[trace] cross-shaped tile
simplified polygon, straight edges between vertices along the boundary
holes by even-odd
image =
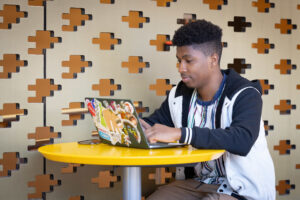
[[[156,168],[155,171],[155,173],[149,173],[148,176],[149,180],[155,180],[155,184],[158,185],[164,184],[166,183],[166,179],[168,179],[172,178],[172,173],[167,170],[169,169],[163,168]]]
[[[258,80],[260,81],[260,84],[262,88],[263,96],[264,94],[267,95],[268,94],[270,89],[274,90],[272,89],[274,89],[274,85],[273,84],[269,84],[269,81],[266,79],[262,80]]]
[[[84,196],[73,196],[68,199],[69,200],[84,200]]]
[[[53,96],[55,90],[61,90],[61,85],[54,85],[54,80],[52,79],[36,79],[36,84],[34,85],[28,85],[28,90],[31,91],[36,91],[36,96],[34,97],[28,97],[28,102],[31,103],[42,103],[47,96]]]
[[[129,11],[129,16],[122,16],[122,21],[124,22],[128,22],[129,28],[141,28],[143,27],[143,23],[148,23],[150,21],[149,17],[143,17],[143,12],[141,11]]]
[[[257,53],[262,54],[267,54],[269,53],[269,49],[274,49],[275,45],[274,44],[270,44],[269,41],[269,39],[267,38],[258,38],[257,41],[257,43],[252,43],[252,48],[257,48]]]
[[[77,167],[83,166],[83,164],[79,164],[75,163],[76,164],[72,163],[68,163],[68,166],[66,167],[62,167],[61,169],[61,173],[64,174],[76,173],[77,171]]]
[[[264,125],[265,133],[266,137],[268,135],[268,131],[270,131],[274,130],[274,126],[273,125],[269,125],[268,122],[268,120],[264,120]]]
[[[170,50],[170,46],[165,44],[168,41],[170,41],[170,36],[168,35],[157,34],[156,39],[157,40],[150,40],[150,45],[156,46],[156,50],[159,51],[168,51]]]
[[[99,82],[99,84],[93,84],[92,86],[92,90],[98,90],[100,96],[114,96],[114,91],[117,90],[121,90],[121,85],[115,85],[114,83],[114,79],[100,79]]]
[[[276,185],[276,191],[280,194],[278,195],[282,195],[289,194],[291,189],[295,190],[293,189],[295,189],[295,184],[290,184],[290,180],[280,180],[278,185]]]
[[[131,73],[141,73],[143,72],[143,68],[148,68],[149,66],[149,62],[143,62],[143,60],[142,56],[129,56],[128,61],[129,62],[122,62],[122,67],[124,68],[128,68],[128,72]]]
[[[20,22],[20,18],[26,18],[28,14],[26,13],[28,12],[20,12],[20,6],[18,5],[10,5],[4,4],[3,6],[3,10],[0,10],[0,17],[2,17],[2,23],[0,23],[0,29],[11,29],[12,27],[12,23],[18,23]]]
[[[92,66],[92,62],[90,61],[85,61],[85,56],[83,55],[70,55],[69,57],[69,61],[62,61],[62,67],[69,67],[69,71],[67,74],[66,72],[62,73],[62,78],[64,79],[68,79],[77,78],[77,73],[81,73],[84,72],[86,67],[88,67]]]
[[[227,5],[228,1],[227,3],[227,0],[203,0],[204,5],[205,4],[209,4],[209,9],[212,10],[220,10],[222,9],[222,5]]]
[[[49,144],[53,143],[53,139],[55,138],[59,138],[61,137],[61,133],[59,132],[53,132],[53,127],[36,127],[36,129],[35,133],[28,133],[27,138],[30,139],[34,139],[35,141],[35,145],[29,145],[28,148],[29,152],[31,150],[36,150],[41,146],[46,145],[44,144]]]
[[[36,47],[34,48],[29,48],[28,51],[29,54],[43,54],[44,51],[48,48],[54,48],[54,43],[59,43],[62,41],[60,37],[54,37],[54,33],[53,31],[49,31],[37,30],[36,32],[36,36],[28,36],[28,42],[34,42],[36,43]]]
[[[280,155],[289,154],[290,154],[290,150],[292,149],[296,149],[296,145],[293,144],[293,145],[290,144],[290,140],[280,140],[279,145],[275,146],[274,145],[274,150],[278,150]]]
[[[70,20],[69,21],[69,25],[63,25],[62,27],[62,31],[77,31],[77,26],[82,26],[84,25],[86,20],[91,20],[93,15],[85,14],[85,9],[83,8],[70,8],[70,13],[63,13],[62,15],[62,19]]]
[[[245,64],[245,59],[241,58],[234,58],[234,62],[232,63],[230,63],[226,66],[228,66],[228,69],[233,69],[240,74],[245,74],[245,69],[251,69],[251,64]]]
[[[19,170],[20,163],[21,164],[26,164],[27,162],[27,158],[20,158],[19,156],[19,152],[5,152],[3,153],[3,157],[4,158],[0,159],[0,165],[2,165],[0,173],[0,177],[12,176],[11,175],[11,171],[14,170]]]
[[[28,5],[33,6],[44,6],[46,2],[47,1],[51,1],[49,0],[28,0]]]
[[[168,79],[156,79],[156,84],[151,84],[149,87],[150,90],[154,90],[156,91],[156,95],[159,96],[163,96],[167,95],[170,90],[171,90],[174,85],[172,85],[170,84],[170,80]]]
[[[1,68],[4,70],[0,71],[0,78],[11,78],[11,73],[19,72],[20,67],[25,66],[28,64],[26,60],[20,60],[20,56],[17,54],[4,54],[2,60],[0,60],[0,66],[4,66]]]
[[[280,23],[276,23],[275,26],[276,29],[280,29],[280,33],[283,34],[291,34],[293,29],[297,29],[297,25],[296,24],[292,24],[292,20],[290,19],[282,19],[281,18]]]
[[[291,100],[280,100],[280,104],[279,105],[275,105],[274,108],[275,110],[279,110],[281,115],[286,114],[290,114],[292,109],[296,109],[296,105],[291,105]]]
[[[143,103],[140,101],[134,101],[133,103],[135,108],[137,112],[139,117],[141,118],[143,113],[148,112],[149,112],[149,107],[143,107]]]
[[[119,177],[121,176],[114,176],[112,171],[106,170],[108,171],[99,171],[98,177],[92,178],[91,181],[93,183],[98,183],[98,187],[101,188],[108,188],[113,187],[115,182],[119,182],[121,178]]]
[[[156,5],[159,7],[170,7],[170,3],[172,2],[176,2],[178,0],[153,0],[151,1],[156,1]]]
[[[19,107],[20,107],[18,103],[4,103],[2,109],[0,109],[0,116],[2,116],[2,122],[0,122],[0,128],[6,128],[11,127],[11,122],[14,121],[19,121],[19,116],[22,115],[27,115],[27,109],[19,109]]]
[[[270,3],[269,0],[258,0],[256,1],[252,1],[252,5],[253,7],[257,7],[257,11],[261,13],[267,13],[269,12],[269,8],[273,8],[275,7],[275,3]]]
[[[114,33],[101,32],[100,34],[99,32],[99,38],[93,38],[92,41],[93,44],[99,44],[99,49],[104,50],[114,50],[114,45],[119,44],[121,44],[121,39],[115,39],[114,37]]]
[[[296,69],[296,65],[292,64],[291,65],[291,60],[289,59],[281,59],[280,62],[280,64],[276,64],[275,63],[274,68],[280,70],[280,74],[291,74],[291,70],[294,69]]]
[[[35,176],[35,181],[32,181],[28,182],[28,187],[33,187],[35,188],[35,192],[33,193],[29,193],[28,195],[28,199],[42,199],[46,192],[50,192],[53,191],[54,186],[61,185],[61,181],[59,180],[54,180],[54,176],[51,174],[42,174],[44,175],[39,175]]]
[[[246,31],[246,27],[251,27],[251,22],[246,22],[246,17],[236,16],[234,16],[234,21],[228,21],[228,26],[230,26],[234,27],[234,32],[244,32]]]
[[[177,24],[181,24],[184,25],[197,20],[196,18],[196,14],[184,13],[183,19],[179,19],[178,17],[177,22]]]
[[[100,4],[114,4],[115,2],[115,0],[100,0]]]
[[[77,125],[77,120],[85,119],[84,118],[84,113],[72,113],[70,114],[69,115],[69,120],[62,120],[62,126],[70,126]],[[66,109],[77,109],[84,108],[84,103],[82,102],[70,102],[69,104],[69,108]]]

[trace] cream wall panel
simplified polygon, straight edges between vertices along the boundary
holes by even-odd
[[[60,180],[62,185],[54,186],[53,192],[47,192],[44,199],[68,199],[72,196],[81,195],[86,199],[97,199],[105,197],[112,199],[122,199],[122,181],[114,183],[114,187],[106,189],[98,188],[97,184],[91,183],[91,179],[97,176],[99,171],[112,170],[110,166],[83,166],[77,167],[77,172],[67,174],[60,171],[68,164],[47,161],[44,169],[42,156],[35,150],[28,151],[28,147],[35,145],[35,139],[28,139],[28,134],[35,132],[37,127],[52,126],[55,132],[60,132],[62,137],[53,139],[53,143],[69,142],[91,138],[91,132],[95,130],[90,116],[86,113],[83,119],[77,120],[77,124],[72,126],[62,126],[62,120],[69,120],[69,115],[61,114],[61,108],[68,108],[70,102],[83,102],[86,96],[95,97],[99,96],[99,91],[92,90],[92,85],[99,84],[99,79],[114,79],[114,84],[121,85],[121,89],[114,91],[112,98],[129,98],[135,101],[141,101],[144,107],[148,107],[150,112],[145,112],[142,116],[147,116],[155,110],[166,97],[157,95],[155,90],[150,90],[149,86],[156,83],[156,79],[169,79],[170,84],[177,84],[180,78],[176,68],[176,48],[171,47],[169,51],[157,51],[156,46],[150,45],[150,40],[156,40],[156,35],[161,34],[173,36],[175,30],[181,26],[177,23],[177,19],[182,19],[185,14],[195,14],[197,19],[205,18],[223,28],[223,41],[228,44],[223,50],[221,69],[227,69],[236,57],[245,59],[245,63],[251,64],[251,68],[246,70],[242,76],[251,79],[266,79],[275,88],[269,90],[267,95],[263,95],[264,106],[262,116],[262,120],[267,120],[269,125],[274,126],[274,130],[269,130],[267,138],[270,151],[275,164],[276,172],[276,184],[283,180],[290,180],[290,186],[296,186],[289,190],[290,194],[282,195],[277,191],[277,200],[296,200],[300,194],[299,186],[300,182],[300,169],[296,169],[296,165],[300,165],[299,152],[300,130],[295,127],[299,125],[300,91],[297,87],[300,83],[299,57],[300,49],[296,49],[300,42],[299,30],[300,26],[300,10],[296,8],[300,4],[299,0],[269,0],[276,5],[266,13],[260,13],[251,5],[255,0],[247,1],[231,0],[219,10],[212,10],[200,0],[180,0],[170,3],[170,7],[157,7],[156,1],[146,0],[115,0],[115,4],[100,4],[100,0],[57,0],[47,1],[45,18],[42,6],[29,6],[27,0],[1,0],[0,11],[5,4],[20,5],[20,11],[28,12],[28,16],[20,19],[20,23],[12,23],[12,29],[0,29],[0,61],[4,54],[20,54],[20,60],[26,60],[28,65],[20,68],[19,73],[12,73],[9,79],[0,79],[0,111],[5,103],[19,103],[21,109],[27,109],[27,115],[20,116],[19,121],[12,122],[10,128],[0,128],[0,160],[5,152],[18,152],[20,158],[27,158],[27,163],[20,163],[19,169],[11,171],[11,177],[0,177],[0,199],[27,199],[27,194],[35,192],[35,188],[27,186],[28,182],[34,181],[36,175],[42,175],[45,168],[47,174],[53,174],[55,180]],[[35,48],[35,42],[28,42],[28,36],[36,36],[36,31],[44,29],[44,18],[46,22],[46,30],[53,31],[55,37],[60,37],[62,42],[54,44],[54,48],[46,50],[46,59],[45,66],[43,55],[28,54],[28,48]],[[54,91],[52,97],[46,97],[45,108],[43,103],[30,103],[27,98],[36,96],[36,92],[27,90],[29,85],[35,85],[37,79],[42,79],[44,75],[44,67],[46,78],[54,79],[54,85],[61,85],[61,90]],[[85,8],[85,14],[92,15],[92,20],[85,20],[85,25],[77,27],[77,32],[62,31],[62,25],[69,25],[69,20],[62,19],[62,13],[70,13],[70,8]],[[69,67],[62,67],[62,62],[70,60],[69,55],[83,55],[86,61],[92,62],[91,66],[85,68],[85,72],[77,74],[77,78],[71,79],[62,78],[62,74],[69,71]],[[114,46],[114,50],[103,50],[99,48],[99,44],[92,44],[93,38],[98,38],[101,32],[109,32],[114,33],[115,38],[121,39],[121,44]],[[122,16],[128,16],[130,11],[143,11],[143,16],[150,19],[149,23],[143,23],[143,28],[129,28],[128,22],[122,22]],[[122,62],[127,62],[130,56],[141,56],[144,62],[149,62],[149,68],[143,68],[142,73],[129,73],[127,68],[122,68]],[[245,32],[234,32],[233,26],[228,26],[228,22],[233,20],[235,16],[245,17],[247,22],[251,22],[251,27],[247,27]],[[267,38],[275,47],[266,54],[259,54],[256,48],[252,48],[252,44],[257,42],[257,38]],[[153,180],[148,180],[148,174],[154,172],[156,168],[143,168],[143,195],[149,194],[156,186]],[[291,34],[281,34],[279,29],[274,27],[282,19],[289,19],[298,27],[292,30]],[[282,74],[274,66],[279,64],[281,59],[290,59],[292,64],[297,65],[297,69],[292,69],[290,74]],[[290,114],[280,114],[279,110],[275,110],[274,106],[279,105],[280,100],[290,100],[292,105],[296,105],[296,109],[291,109]],[[290,144],[296,147],[290,149],[290,153],[280,155],[278,150],[273,149],[282,141],[290,140]],[[122,176],[122,168],[114,168],[114,175]],[[0,24],[4,20],[0,16]],[[0,65],[0,73],[4,68]],[[4,167],[0,165],[0,172]]]

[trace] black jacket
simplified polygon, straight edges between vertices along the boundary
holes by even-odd
[[[243,156],[247,155],[258,136],[259,132],[262,108],[261,89],[259,81],[250,81],[242,77],[232,69],[221,71],[227,76],[224,90],[222,94],[217,108],[215,124],[216,129],[212,129],[195,127],[192,130],[193,138],[190,144],[196,148],[213,149],[224,149],[231,153]],[[182,134],[180,142],[184,141],[186,134],[187,121],[190,101],[194,88],[189,88],[182,82],[180,82],[177,87],[175,94],[175,98],[179,96],[183,96],[182,105]],[[163,124],[170,127],[174,127],[174,124],[172,120],[169,105],[169,98],[173,98],[168,96],[162,104],[161,107],[148,117],[143,119],[151,125],[156,123]],[[248,86],[251,86],[257,89],[257,91],[253,89],[245,89],[237,98],[234,104],[232,116],[232,122],[230,126],[224,129],[220,129],[222,107],[225,97],[231,99],[236,92]]]

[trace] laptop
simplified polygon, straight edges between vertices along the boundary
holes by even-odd
[[[142,127],[139,120],[135,107],[131,100],[127,99],[118,99],[96,98],[90,98],[86,97],[85,100],[86,105],[92,117],[95,126],[96,126],[101,142],[112,145],[127,147],[140,148],[144,149],[163,148],[182,146],[186,145],[177,142],[171,143],[162,143],[160,142],[152,144],[148,142]]]

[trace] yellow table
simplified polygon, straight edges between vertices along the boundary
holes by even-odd
[[[144,166],[178,165],[196,163],[216,159],[224,153],[224,150],[205,150],[195,149],[189,146],[184,147],[180,147],[160,149],[139,149],[113,146],[105,144],[82,145],[75,142],[71,143],[64,143],[48,145],[39,148],[38,150],[45,158],[54,161],[69,163],[89,164],[94,165],[105,165],[122,166],[124,167],[123,182],[123,200],[133,200],[141,198],[141,167]]]

